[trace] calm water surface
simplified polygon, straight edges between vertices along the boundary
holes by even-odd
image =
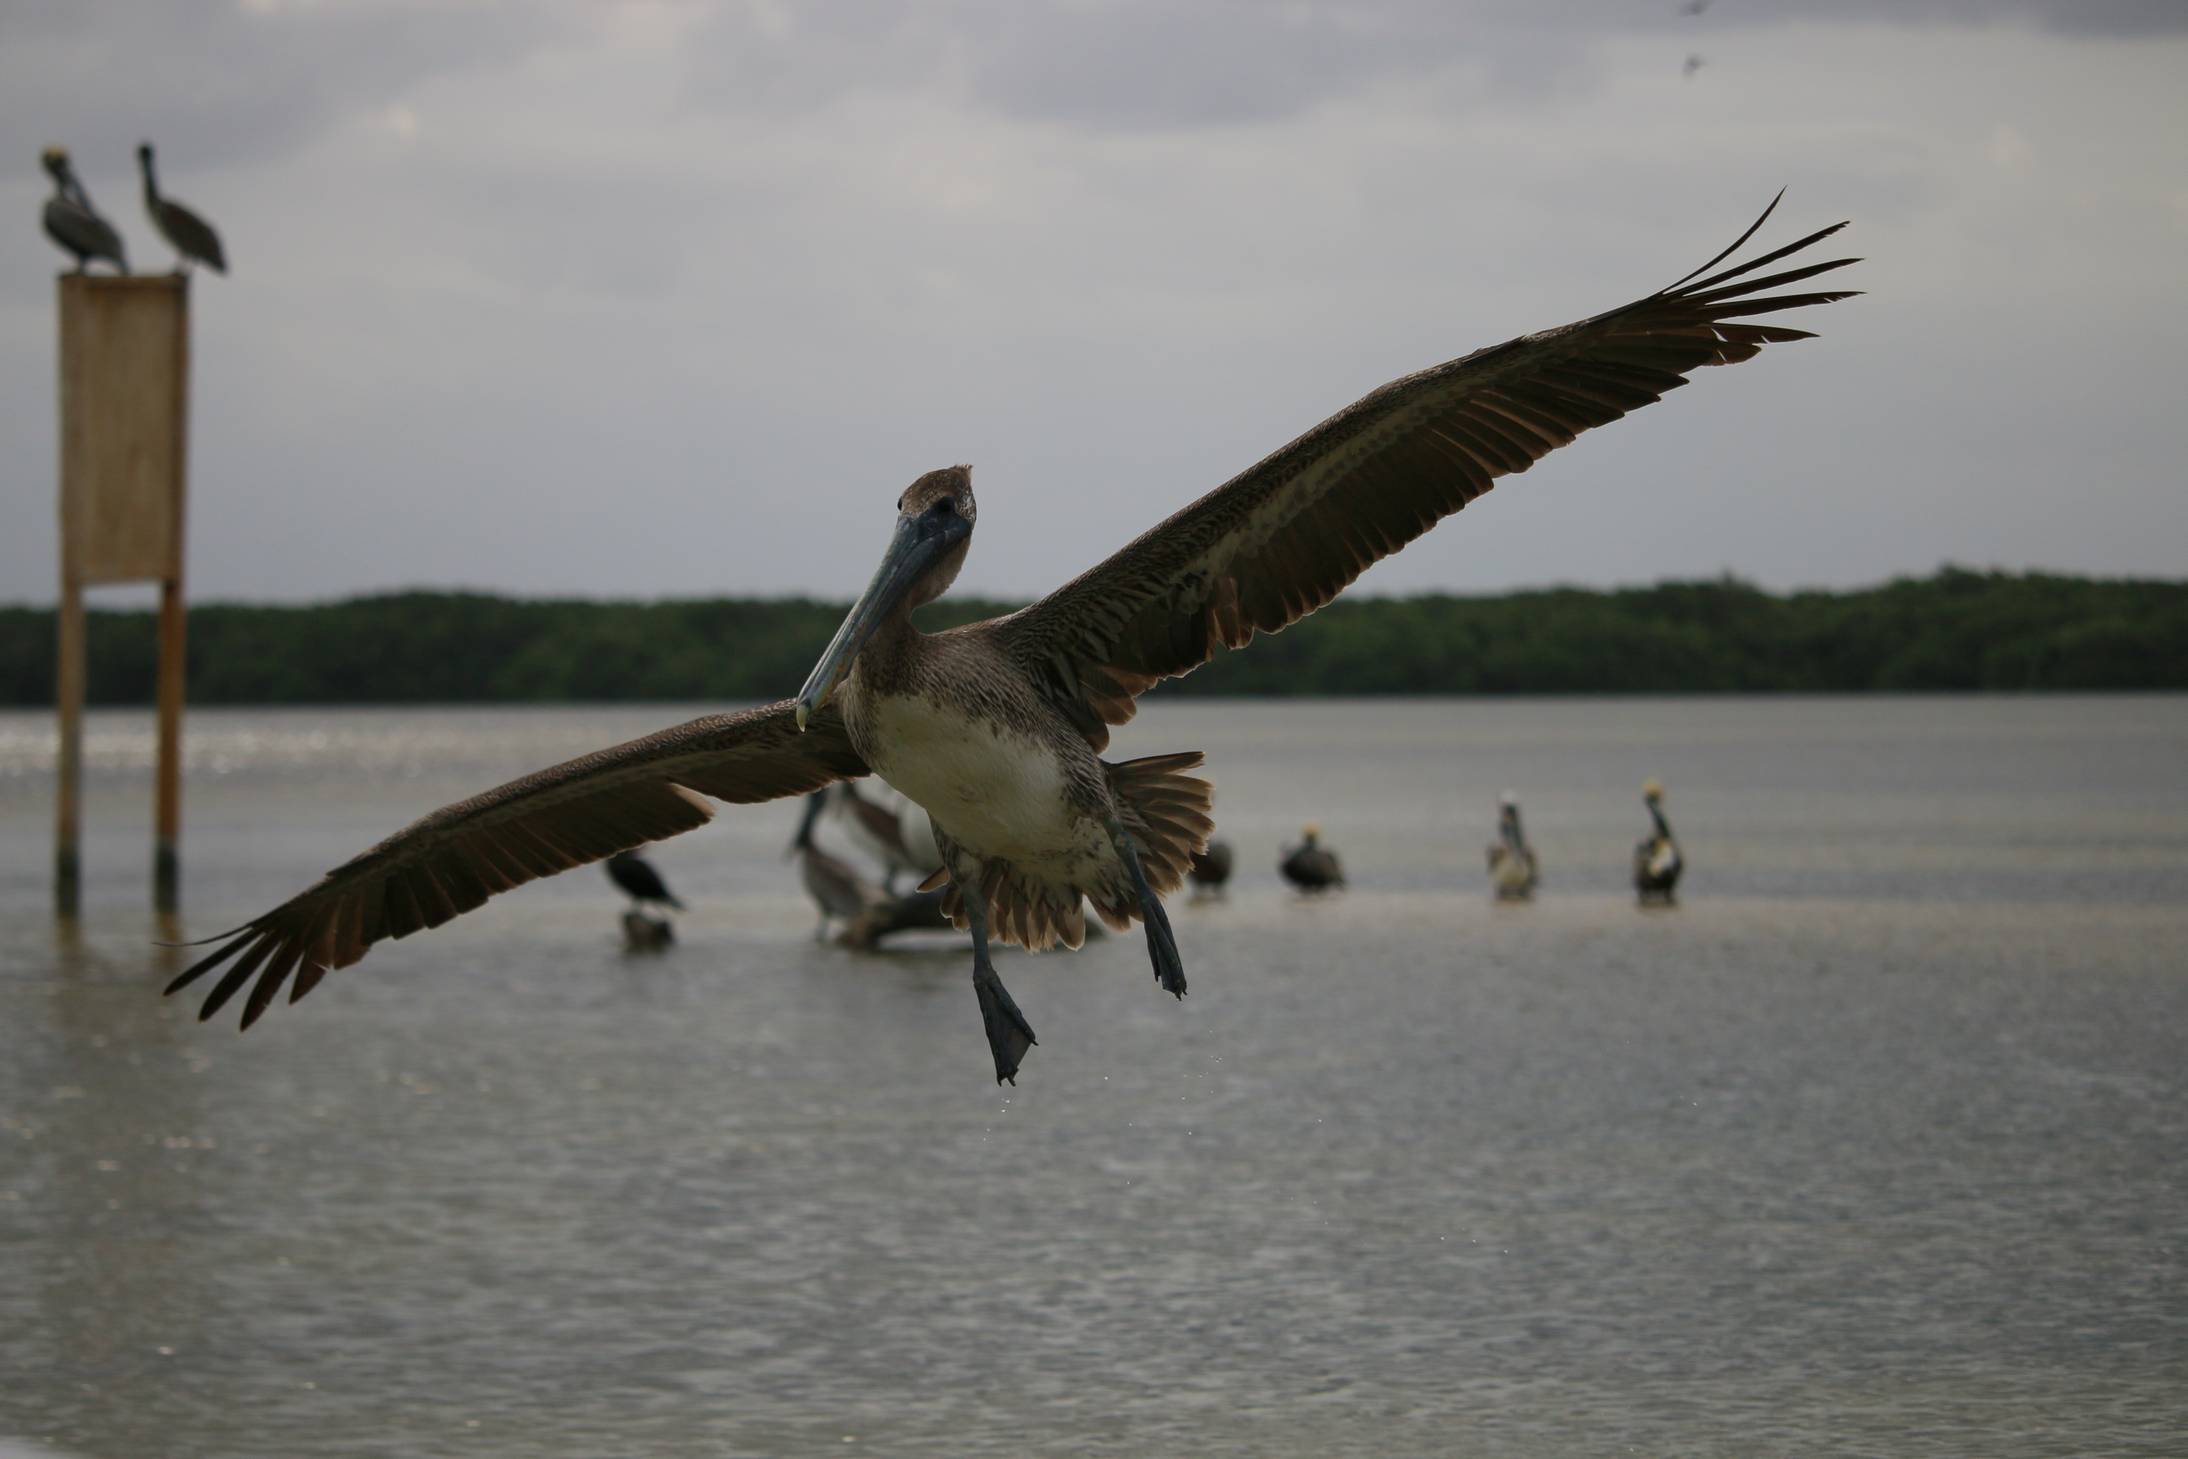
[[[52,745],[45,715],[0,715],[0,1435],[77,1455],[1368,1455],[2183,1454],[2188,1431],[2188,698],[1152,705],[1117,741],[1117,756],[1203,746],[1242,867],[1228,902],[1173,907],[1194,991],[1181,1006],[1155,989],[1136,937],[1042,959],[1008,952],[1002,970],[1041,1037],[1016,1090],[993,1088],[962,950],[945,940],[864,957],[817,944],[784,851],[792,808],[734,810],[657,857],[693,909],[671,956],[626,959],[606,879],[589,870],[525,889],[442,931],[387,947],[244,1037],[155,992],[174,964],[146,911],[150,722],[133,712],[93,719],[87,917],[68,935],[47,918]],[[415,814],[524,770],[683,717],[678,710],[200,712],[190,723],[184,932],[202,936],[256,913]],[[1623,883],[1646,774],[1661,775],[1692,868],[1680,908],[1639,912]],[[1491,906],[1480,856],[1502,788],[1521,793],[1547,882],[1533,907]],[[1345,855],[1354,890],[1311,904],[1278,889],[1274,847],[1310,818]]]

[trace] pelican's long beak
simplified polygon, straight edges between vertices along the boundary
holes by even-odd
[[[889,546],[867,589],[850,611],[796,699],[795,718],[800,731],[829,698],[876,630],[892,617],[914,586],[971,530],[971,524],[953,511],[900,514]]]

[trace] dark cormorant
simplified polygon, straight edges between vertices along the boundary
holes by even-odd
[[[1335,853],[1319,843],[1319,826],[1311,822],[1302,828],[1302,841],[1297,847],[1287,848],[1279,865],[1280,873],[1291,883],[1307,893],[1318,893],[1345,885],[1341,865]]]
[[[225,255],[219,238],[210,225],[181,203],[165,198],[159,193],[156,180],[153,148],[148,142],[137,148],[146,207],[157,229],[179,255],[176,272],[182,272],[186,262],[202,263],[220,275],[226,272]]]
[[[646,903],[660,903],[680,911],[685,910],[685,905],[671,893],[656,868],[634,852],[621,852],[608,857],[604,867],[612,881],[635,901],[641,910]]]
[[[108,260],[121,275],[128,272],[122,241],[113,226],[97,214],[80,182],[75,178],[67,150],[56,145],[43,150],[41,163],[55,183],[55,192],[43,205],[43,230],[59,246],[76,257],[78,274],[86,272],[88,263],[95,258]]]

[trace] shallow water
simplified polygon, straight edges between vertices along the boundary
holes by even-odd
[[[94,717],[87,917],[71,937],[47,920],[52,746],[46,717],[0,714],[0,1432],[74,1455],[580,1454],[2180,1454],[2188,1398],[2188,698],[1154,704],[1117,739],[1116,757],[1202,746],[1241,867],[1227,902],[1174,905],[1193,995],[1161,996],[1135,937],[1001,967],[1042,1039],[1015,1090],[993,1088],[961,951],[946,939],[865,957],[817,944],[784,848],[791,808],[736,809],[656,856],[693,908],[669,957],[625,958],[611,888],[590,870],[520,891],[449,928],[385,948],[244,1037],[155,992],[171,962],[145,910],[150,738],[144,715]],[[529,768],[681,717],[676,709],[198,713],[191,722],[184,930],[202,936],[258,911],[418,812]],[[1662,776],[1691,871],[1678,909],[1640,912],[1623,885],[1646,774]],[[1493,907],[1480,858],[1502,788],[1520,792],[1546,877],[1534,906]],[[1275,846],[1311,818],[1344,855],[1353,889],[1316,903],[1278,889]]]

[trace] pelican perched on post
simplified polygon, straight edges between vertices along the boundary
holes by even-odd
[[[147,142],[138,146],[137,153],[142,177],[145,206],[157,229],[178,254],[176,273],[182,273],[189,262],[202,263],[218,274],[226,274],[226,263],[221,241],[211,226],[183,204],[161,196],[157,186],[153,146]]]
[[[1673,902],[1676,885],[1683,870],[1683,858],[1662,807],[1664,787],[1652,777],[1643,784],[1643,798],[1653,823],[1653,832],[1636,844],[1633,857],[1633,873],[1638,899],[1642,904]]]
[[[53,241],[76,258],[76,273],[85,273],[91,259],[107,259],[121,275],[129,270],[119,234],[94,208],[84,188],[75,176],[67,149],[51,145],[43,150],[40,162],[53,181],[56,190],[44,203],[42,221],[44,230]]]
[[[1754,275],[1838,230],[1834,226],[1713,274],[1763,224],[1760,218],[1729,248],[1669,288],[1571,325],[1519,338],[1386,384],[1146,533],[1084,574],[1019,612],[930,635],[912,626],[912,611],[946,591],[965,561],[977,517],[969,467],[922,474],[897,496],[891,539],[875,574],[796,697],[739,713],[708,716],[551,768],[427,815],[236,930],[168,986],[171,992],[218,971],[201,1013],[210,1016],[249,984],[242,1022],[253,1023],[286,985],[292,1002],[382,940],[438,925],[523,882],[705,824],[715,799],[746,804],[809,792],[837,780],[877,773],[931,813],[951,920],[973,934],[973,980],[998,1079],[1013,1079],[1035,1035],[994,970],[992,943],[1079,945],[1087,908],[1119,931],[1141,921],[1159,986],[1182,998],[1187,978],[1162,902],[1210,834],[1211,793],[1194,750],[1112,763],[1100,755],[1146,689],[1320,608],[1371,564],[1574,437],[1658,400],[1699,367],[1739,362],[1806,333],[1752,317],[1842,299],[1843,292],[1770,292],[1854,262],[1843,258]]]
[[[1535,855],[1525,838],[1515,794],[1508,792],[1499,799],[1498,839],[1487,847],[1487,860],[1495,897],[1501,901],[1530,901],[1538,882],[1538,869]]]

